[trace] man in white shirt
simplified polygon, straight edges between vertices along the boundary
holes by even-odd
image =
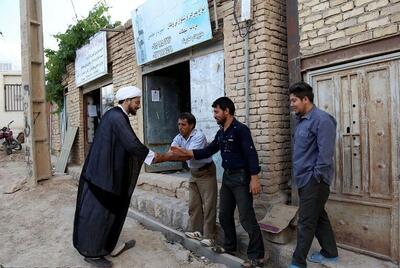
[[[212,246],[216,235],[216,215],[217,193],[216,168],[211,157],[200,160],[191,159],[187,160],[188,167],[190,168],[191,176],[189,183],[189,214],[190,220],[189,232],[184,233],[189,237],[200,240],[202,245],[207,246]],[[199,130],[195,128],[196,122],[196,118],[190,113],[186,112],[181,114],[178,119],[178,124],[179,134],[173,140],[171,146],[176,146],[184,148],[188,150],[198,149],[202,149],[207,146],[207,141],[205,135]],[[161,155],[161,161],[180,161],[169,153]]]

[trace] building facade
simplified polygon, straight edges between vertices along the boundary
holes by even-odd
[[[16,71],[6,71],[4,72],[0,72],[0,128],[5,126],[12,121],[15,121],[9,126],[15,134],[15,136],[24,129],[23,104],[23,94],[21,86],[21,73]]]

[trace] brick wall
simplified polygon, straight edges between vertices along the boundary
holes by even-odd
[[[51,108],[50,121],[51,119],[51,127],[50,131],[51,135],[51,154],[56,155],[54,156],[59,156],[61,151],[61,139],[60,118],[60,114],[58,113],[54,113],[57,111],[58,107],[57,105],[52,105]]]
[[[299,18],[301,54],[304,56],[352,45],[400,33],[400,0],[299,0]]]
[[[259,156],[262,169],[261,180],[263,191],[261,201],[285,202],[287,197],[286,191],[287,187],[287,182],[290,176],[290,123],[288,105],[288,95],[287,90],[288,82],[285,7],[285,1],[273,0],[255,0],[253,8],[254,21],[249,38],[250,57],[249,67],[250,77],[249,126],[251,130]],[[226,95],[234,101],[237,111],[236,115],[240,121],[244,121],[245,111],[245,86],[244,63],[243,40],[234,26],[233,5],[231,1],[227,1],[223,6],[225,11],[224,18],[225,83]]]

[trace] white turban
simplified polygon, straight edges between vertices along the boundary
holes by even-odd
[[[142,93],[140,89],[134,86],[127,86],[120,88],[117,92],[115,96],[116,100],[119,101],[131,98],[137,97],[141,97]]]

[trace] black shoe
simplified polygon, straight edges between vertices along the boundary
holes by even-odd
[[[85,257],[84,260],[89,263],[93,265],[98,268],[111,268],[113,265],[113,263],[105,258],[103,257],[93,258]]]

